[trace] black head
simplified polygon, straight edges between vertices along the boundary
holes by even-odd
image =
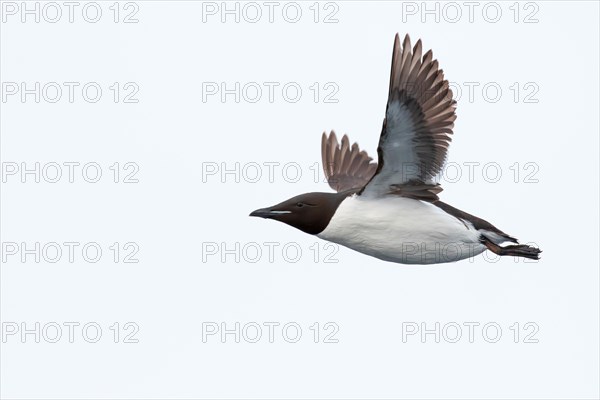
[[[318,234],[324,230],[333,216],[339,205],[350,193],[346,192],[340,193],[328,193],[314,192],[303,194],[289,199],[274,206],[256,210],[249,215],[276,220],[287,224],[310,234]]]

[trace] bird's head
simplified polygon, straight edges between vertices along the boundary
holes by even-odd
[[[341,202],[348,196],[348,193],[335,193],[313,192],[295,196],[276,205],[256,210],[249,214],[250,216],[259,217],[276,220],[287,224],[310,234],[317,234],[323,231],[327,226]]]

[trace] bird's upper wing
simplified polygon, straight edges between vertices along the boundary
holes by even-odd
[[[367,184],[374,174],[377,167],[377,163],[371,163],[372,159],[365,151],[361,151],[356,143],[350,146],[348,137],[344,134],[340,145],[333,130],[328,137],[324,132],[322,138],[322,162],[325,175],[331,188],[339,192],[354,189],[361,189]]]
[[[443,189],[434,181],[443,168],[456,116],[455,111],[456,103],[453,99],[449,85],[430,50],[423,55],[421,39],[412,49],[409,35],[405,37],[402,46],[398,35],[395,36],[388,100],[385,117],[378,147],[378,168],[375,175],[359,193],[369,196],[380,196],[388,194],[396,194],[430,201],[437,200],[437,194]]]

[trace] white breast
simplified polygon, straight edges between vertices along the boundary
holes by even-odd
[[[340,244],[360,252],[388,261],[409,264],[431,264],[455,261],[471,257],[484,251],[485,247],[479,241],[480,233],[468,222],[463,222],[430,203],[396,196],[373,198],[365,198],[361,196],[352,196],[342,202],[325,230],[316,236]]]

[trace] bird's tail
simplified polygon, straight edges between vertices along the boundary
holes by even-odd
[[[497,244],[482,236],[481,242],[492,252],[501,256],[513,256],[522,257],[535,260],[539,260],[539,255],[542,251],[538,248],[527,245],[520,244],[514,245],[510,245],[503,247]]]

